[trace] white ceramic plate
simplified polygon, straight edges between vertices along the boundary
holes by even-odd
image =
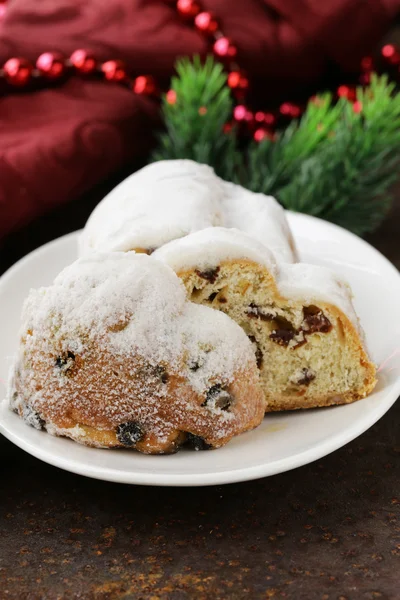
[[[221,484],[259,478],[290,470],[318,459],[339,448],[364,432],[386,412],[400,394],[400,276],[396,269],[379,253],[365,242],[341,228],[308,216],[288,213],[288,217],[297,241],[302,260],[319,264],[330,265],[349,280],[354,291],[356,308],[367,335],[367,339],[373,360],[381,366],[377,388],[371,396],[354,404],[323,409],[268,415],[260,427],[233,440],[226,446],[215,451],[199,452],[184,450],[172,456],[148,456],[126,450],[101,450],[84,447],[66,439],[53,437],[48,434],[29,427],[3,404],[0,408],[0,431],[16,445],[45,462],[82,475],[112,481],[135,484],[187,486]],[[28,290],[32,287],[50,284],[58,272],[76,258],[78,233],[73,233],[45,245],[24,258],[11,268],[0,280],[0,398],[4,397],[5,383],[11,358],[16,349],[21,307]]]

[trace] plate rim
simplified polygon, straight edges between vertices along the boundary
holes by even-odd
[[[285,472],[318,460],[351,442],[373,426],[393,405],[400,394],[400,377],[398,377],[379,404],[364,418],[360,419],[348,430],[342,431],[313,447],[291,456],[262,464],[217,472],[208,472],[185,474],[168,474],[134,471],[116,471],[109,467],[96,466],[65,458],[61,454],[54,454],[9,429],[0,417],[0,434],[26,452],[44,462],[67,471],[91,478],[126,484],[178,487],[220,485],[252,480]],[[339,226],[310,215],[288,211],[290,218],[316,221],[318,225],[328,227],[373,252],[377,258],[385,264],[393,276],[400,278],[400,271],[383,254],[366,241],[347,230]],[[37,257],[47,252],[54,245],[71,238],[78,240],[81,230],[77,230],[54,239],[37,248],[21,258],[0,277],[0,290],[4,287],[17,270]],[[8,408],[0,400],[0,414]],[[19,418],[10,412],[8,416],[12,418]]]

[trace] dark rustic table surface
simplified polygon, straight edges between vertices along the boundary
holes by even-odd
[[[399,430],[400,402],[374,426],[352,443],[319,461],[287,473],[247,483],[203,488],[158,488],[120,485],[88,479],[59,470],[31,457],[0,436],[0,599],[30,600],[43,599],[141,599],[145,600],[228,599],[258,599],[281,598],[299,600],[400,600],[400,447]],[[96,201],[105,192],[103,187],[73,204],[45,217],[6,240],[0,249],[1,271],[39,244],[81,226]],[[383,226],[368,240],[400,268],[400,200]]]

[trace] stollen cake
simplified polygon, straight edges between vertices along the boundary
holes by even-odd
[[[31,291],[24,306],[19,350],[10,380],[8,395],[10,407],[31,425],[55,435],[66,436],[83,444],[104,448],[118,447],[133,448],[147,454],[173,452],[186,443],[197,449],[216,448],[225,444],[233,437],[260,424],[264,414],[265,404],[251,342],[239,326],[223,313],[187,301],[184,287],[171,268],[144,254],[112,252],[95,254],[78,260],[59,274],[51,286]]]
[[[329,269],[304,263],[288,264],[278,263],[272,253],[255,239],[238,230],[215,227],[196,232],[165,244],[152,255],[173,268],[184,283],[190,300],[226,313],[243,328],[253,344],[262,380],[268,411],[315,407],[346,403],[365,397],[375,386],[375,368],[368,357],[361,328],[352,304],[350,287]]]
[[[169,241],[209,227],[220,226],[239,229],[268,246],[278,259],[287,262],[294,262],[298,258],[293,238],[283,209],[273,197],[254,193],[238,185],[226,182],[216,176],[212,168],[189,160],[172,160],[153,163],[130,176],[108,194],[93,211],[85,227],[81,241],[81,256],[94,251],[134,251],[149,254]]]

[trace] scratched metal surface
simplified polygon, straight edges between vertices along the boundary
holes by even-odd
[[[235,599],[281,598],[297,600],[400,600],[400,402],[381,421],[354,442],[322,460],[292,472],[253,482],[220,487],[175,489],[126,486],[91,480],[60,471],[29,456],[0,437],[0,600],[78,599],[111,600],[122,598],[138,600]],[[96,193],[52,215],[8,238],[0,250],[1,270],[41,243],[81,226],[97,198]],[[369,240],[400,268],[400,205],[399,201],[389,220]],[[99,198],[104,192],[104,187],[97,190]]]

